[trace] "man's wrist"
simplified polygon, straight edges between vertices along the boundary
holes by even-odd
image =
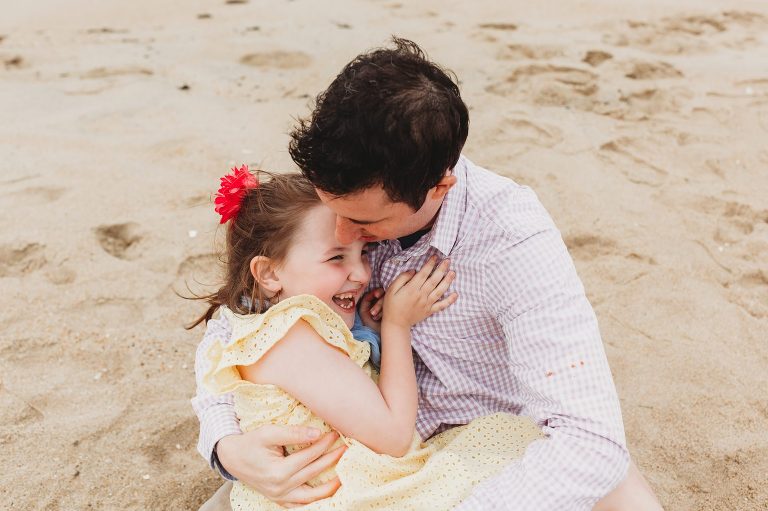
[[[222,462],[219,456],[219,446],[221,442],[237,435],[228,435],[223,437],[214,445],[211,457],[211,464],[220,474],[224,478],[232,481],[236,481],[238,479],[228,471]]]

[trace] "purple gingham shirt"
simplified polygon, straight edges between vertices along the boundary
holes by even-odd
[[[442,430],[491,413],[504,412],[532,417],[549,438],[532,443],[523,458],[507,466],[499,475],[478,485],[459,510],[588,510],[624,478],[629,463],[620,408],[594,314],[558,230],[532,190],[479,167],[462,157],[454,169],[457,182],[447,195],[432,230],[404,252],[397,240],[380,242],[371,252],[372,287],[386,287],[403,271],[420,268],[432,254],[450,258],[457,277],[451,287],[460,297],[450,308],[419,323],[411,330],[419,392],[418,432],[424,439]],[[208,363],[199,355],[215,340],[229,337],[226,320],[211,320],[197,357],[198,392],[192,403],[201,422],[199,450],[215,466],[213,447],[220,438],[239,431],[230,396],[209,396],[198,382]]]

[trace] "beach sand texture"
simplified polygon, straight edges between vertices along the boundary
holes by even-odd
[[[201,312],[202,304],[182,301],[173,292],[217,282],[216,240],[222,236],[210,199],[220,176],[235,164],[246,163],[274,170],[294,170],[286,149],[293,118],[309,114],[312,99],[356,53],[385,43],[391,33],[414,39],[436,60],[456,72],[472,115],[466,154],[477,163],[533,187],[561,229],[596,311],[621,400],[630,450],[668,510],[768,510],[768,42],[768,5],[764,1],[656,0],[566,2],[344,1],[184,0],[117,2],[40,0],[6,3],[0,13],[0,385],[1,508],[25,510],[124,509],[195,509],[220,483],[196,452],[197,423],[188,400],[194,393],[193,359],[202,329],[186,332],[181,326]]]

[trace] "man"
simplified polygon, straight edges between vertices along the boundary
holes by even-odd
[[[371,242],[372,287],[386,288],[400,272],[421,267],[429,256],[449,257],[458,277],[452,287],[460,298],[451,308],[420,323],[412,331],[414,358],[419,388],[418,433],[425,439],[443,430],[498,411],[533,417],[549,438],[530,445],[523,459],[506,467],[500,475],[479,485],[459,509],[589,510],[599,502],[602,509],[658,509],[652,494],[629,460],[618,401],[593,312],[560,235],[532,190],[476,166],[460,154],[468,133],[468,111],[453,80],[411,41],[394,39],[395,49],[377,49],[352,60],[318,99],[314,113],[292,133],[291,157],[316,187],[319,196],[337,215],[336,237],[343,244],[359,238]],[[200,452],[227,478],[237,477],[286,507],[309,502],[331,495],[338,488],[334,482],[312,488],[303,483],[337,461],[344,451],[325,451],[335,439],[331,434],[319,439],[304,428],[265,427],[242,435],[228,396],[212,397],[199,390],[193,404],[201,421]],[[210,321],[203,346],[229,333],[225,319]],[[304,450],[284,458],[281,445],[315,442]],[[620,489],[604,499],[624,479]]]

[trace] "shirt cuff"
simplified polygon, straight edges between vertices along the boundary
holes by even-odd
[[[237,481],[237,478],[228,472],[223,466],[220,461],[218,457],[217,451],[218,441],[214,446],[212,451],[210,463],[212,468],[218,472],[224,478],[230,481]]]

